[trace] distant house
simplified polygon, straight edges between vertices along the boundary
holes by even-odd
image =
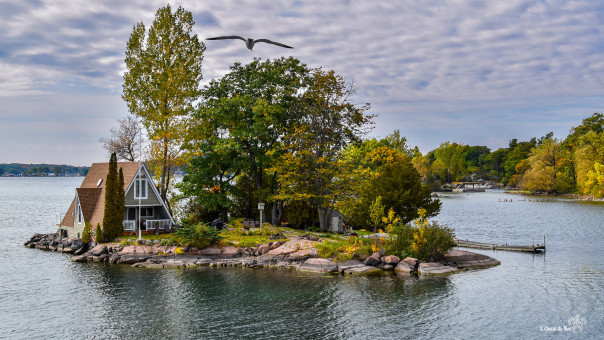
[[[125,205],[123,224],[125,234],[138,232],[138,226],[145,233],[168,232],[174,225],[174,221],[157,190],[144,163],[136,162],[118,162],[117,167],[122,169],[124,177]],[[105,184],[107,175],[109,171],[109,163],[94,163],[90,168],[80,187],[76,189],[74,198],[67,212],[58,226],[61,234],[70,237],[81,237],[86,221],[92,225],[93,231],[97,224],[102,226],[105,204]],[[139,217],[139,202],[140,204],[140,220]]]

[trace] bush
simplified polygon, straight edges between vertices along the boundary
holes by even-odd
[[[385,249],[386,253],[398,256],[404,258],[411,255],[411,245],[413,241],[413,237],[414,233],[417,229],[408,224],[404,224],[399,222],[389,226],[386,231],[391,235],[386,241]]]
[[[196,247],[202,249],[218,242],[224,238],[219,235],[219,231],[215,227],[211,227],[204,223],[200,223],[195,225],[185,225],[181,228],[177,229],[174,235],[175,239],[182,245]]]
[[[103,234],[100,225],[100,223],[97,223],[96,229],[95,232],[95,241],[98,243],[102,242],[103,238]]]
[[[164,246],[171,246],[175,244],[175,240],[172,238],[164,238],[166,239],[162,239],[159,241],[159,245]]]
[[[435,222],[431,222],[419,227],[413,234],[414,241],[411,245],[416,257],[423,261],[436,261],[441,260],[448,251],[455,246],[454,239],[455,235],[454,230],[446,226],[441,226]]]
[[[90,243],[91,241],[92,236],[91,225],[88,221],[87,223],[86,221],[84,230],[83,230],[81,239],[83,243]]]

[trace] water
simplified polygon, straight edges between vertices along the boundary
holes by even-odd
[[[544,338],[549,339],[604,338],[604,259],[601,255],[603,244],[604,206],[559,199],[548,202],[517,201],[524,198],[497,192],[443,195],[443,211],[436,219],[455,228],[459,237],[479,241],[523,244],[541,241],[545,232],[548,251],[546,255],[485,251],[475,251],[498,258],[503,263],[497,267],[432,278],[406,278],[389,275],[378,277],[352,277],[307,274],[295,271],[229,268],[204,268],[200,270],[162,270],[136,269],[119,265],[70,263],[68,255],[25,248],[22,244],[35,232],[53,232],[56,213],[67,209],[81,178],[0,178],[0,251],[4,262],[0,267],[0,338],[106,338],[175,339],[224,338],[380,339],[384,338],[523,339]],[[569,318],[577,316],[585,320],[582,331],[565,331]],[[511,203],[498,202],[504,199],[514,199]]]

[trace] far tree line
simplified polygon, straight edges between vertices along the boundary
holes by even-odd
[[[0,165],[0,176],[54,176],[58,177],[65,176],[85,176],[90,168],[88,167],[80,167],[67,165],[47,164],[37,164],[5,163]]]
[[[595,113],[583,120],[579,126],[571,128],[566,139],[558,139],[551,133],[525,141],[511,140],[508,147],[492,151],[487,146],[471,146],[462,144],[445,142],[435,149],[425,154],[416,153],[413,158],[413,164],[421,175],[424,182],[436,190],[443,185],[455,181],[489,180],[499,182],[504,186],[549,194],[562,194],[573,193],[601,198],[604,194],[604,114]]]

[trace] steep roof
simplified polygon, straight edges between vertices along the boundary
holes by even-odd
[[[107,175],[109,171],[109,163],[93,163],[90,168],[80,187],[76,190],[82,206],[82,212],[86,221],[91,223],[92,227],[96,227],[97,223],[102,223],[104,211],[105,184]],[[129,185],[133,180],[140,166],[140,162],[118,162],[117,167],[122,169],[124,177],[124,191],[126,191]],[[62,226],[73,226],[74,221],[75,203],[75,197],[61,223]],[[94,204],[91,202],[94,200],[93,196],[97,196]]]

